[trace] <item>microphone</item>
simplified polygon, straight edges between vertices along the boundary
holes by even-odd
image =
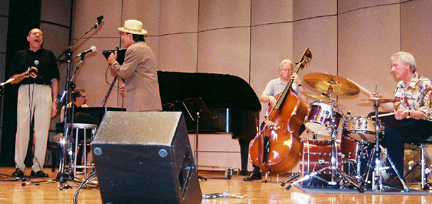
[[[102,22],[103,18],[104,18],[102,14],[101,16],[97,17],[98,22],[94,25],[95,30],[96,29],[98,25]]]
[[[103,16],[102,14],[101,16],[97,17],[98,23],[97,22],[98,26],[102,21],[104,17]]]
[[[77,57],[83,56],[81,57],[83,57],[87,54],[91,52],[96,51],[96,47],[94,46],[91,47],[91,48],[77,55]]]
[[[229,195],[226,193],[214,193],[212,194],[202,194],[202,198],[205,199],[211,199],[223,197],[227,197]]]
[[[38,72],[34,69],[32,69],[26,74],[35,73],[37,75]],[[38,64],[39,66],[39,61],[38,60],[34,60],[34,64],[37,69]]]
[[[39,66],[39,61],[38,60],[34,60],[34,64],[37,69],[38,64]],[[32,73],[32,72],[37,74],[37,71],[33,69],[30,70],[30,71],[25,74],[28,74]]]

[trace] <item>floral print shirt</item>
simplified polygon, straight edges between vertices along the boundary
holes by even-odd
[[[432,121],[431,104],[432,87],[429,79],[421,76],[416,72],[407,88],[404,81],[399,81],[399,82],[396,88],[395,101],[394,105],[396,110],[404,109],[405,110],[413,110],[421,112],[427,116],[425,119],[426,120]]]

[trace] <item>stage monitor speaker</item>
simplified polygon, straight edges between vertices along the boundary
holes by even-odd
[[[91,144],[102,201],[104,203],[116,204],[121,203],[182,203],[188,204],[201,203],[202,195],[198,179],[197,170],[195,165],[184,118],[181,112],[107,112],[100,125],[97,133]]]

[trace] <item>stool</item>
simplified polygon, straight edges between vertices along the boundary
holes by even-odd
[[[426,167],[426,160],[425,155],[426,151],[425,150],[428,146],[428,144],[432,144],[432,136],[418,143],[419,148],[421,149],[421,159],[420,163],[421,171],[421,183],[420,181],[421,187],[422,189],[426,189],[427,183],[427,173],[428,175],[431,171],[431,169],[427,168]]]
[[[87,165],[87,146],[95,135],[97,131],[97,125],[93,124],[79,123],[73,123],[72,128],[73,129],[75,129],[75,149],[73,165],[74,177],[76,177],[76,168],[80,168],[84,169],[84,178],[87,178],[87,173],[86,169],[92,169],[95,167],[91,165]],[[82,143],[84,147],[83,154],[83,164],[79,166],[77,166],[78,147],[78,143]],[[83,138],[82,142],[79,140],[79,130],[83,130],[84,134],[83,133],[84,138]],[[92,130],[91,137],[90,141],[87,141],[87,130],[91,130],[90,129]],[[67,129],[71,128],[71,124],[69,122],[67,125]]]
[[[52,142],[48,141],[47,148],[48,152],[49,150],[49,154],[51,157],[51,164],[52,172],[55,172],[55,169],[57,165],[58,155],[61,155],[62,153],[62,148],[60,144],[61,143],[56,142]]]

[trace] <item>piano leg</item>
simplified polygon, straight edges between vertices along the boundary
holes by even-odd
[[[247,167],[248,163],[249,145],[250,141],[248,141],[242,138],[239,138],[240,149],[241,155],[241,169],[239,174],[242,175],[247,176],[248,174],[248,172]]]

